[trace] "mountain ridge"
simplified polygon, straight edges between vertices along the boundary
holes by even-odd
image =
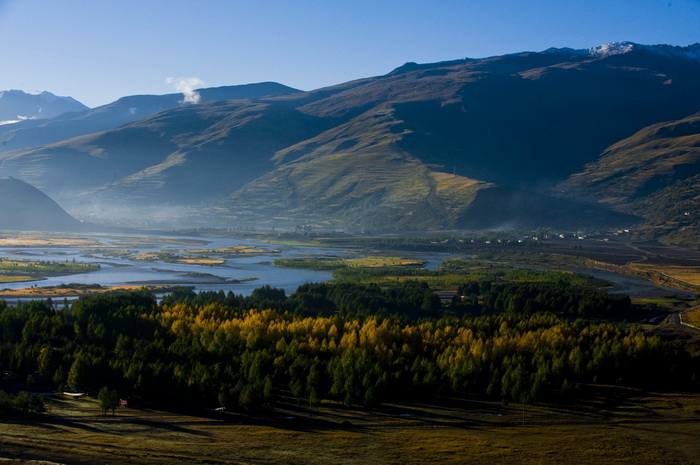
[[[4,126],[10,126],[18,123],[22,121],[51,118],[65,113],[85,110],[89,108],[71,97],[59,97],[47,91],[33,93],[29,93],[19,90],[6,90],[0,92],[0,130]]]
[[[94,108],[68,114],[59,115],[48,119],[24,121],[12,125],[4,126],[0,125],[0,152],[15,150],[58,142],[62,140],[107,130],[145,118],[156,113],[188,104],[181,92],[161,95],[135,95],[122,97],[111,103]],[[201,102],[205,102],[221,100],[246,99],[300,92],[296,89],[277,83],[268,81],[259,83],[198,89],[194,90],[199,96]]]
[[[311,91],[224,102],[208,102],[169,109],[119,127],[42,147],[0,153],[1,173],[20,175],[70,203],[71,212],[100,211],[95,205],[122,204],[126,208],[151,212],[168,206],[192,216],[184,222],[226,226],[251,223],[269,227],[309,224],[327,228],[381,231],[529,225],[535,217],[545,226],[563,223],[556,218],[566,218],[571,228],[628,224],[636,221],[631,212],[580,193],[579,199],[564,198],[556,187],[598,160],[606,149],[650,125],[681,118],[700,110],[700,63],[681,55],[621,44],[624,53],[580,53],[570,48],[419,65],[408,63],[384,75],[352,81]],[[509,212],[480,222],[480,212]],[[73,180],[79,166],[87,174]],[[572,212],[590,212],[578,219]]]

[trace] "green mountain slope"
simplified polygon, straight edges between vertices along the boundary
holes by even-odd
[[[373,146],[371,151],[329,154],[301,162],[287,164],[247,185],[229,197],[222,205],[222,213],[233,220],[244,219],[274,226],[294,224],[295,219],[302,218],[307,222],[320,226],[354,230],[400,230],[433,229],[437,225],[454,225],[473,200],[476,193],[490,184],[459,176],[436,172],[417,160],[402,153],[389,142],[384,148]]]

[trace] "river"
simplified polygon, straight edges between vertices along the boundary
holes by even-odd
[[[254,289],[266,285],[284,289],[288,296],[302,284],[310,282],[322,282],[332,279],[331,271],[280,268],[273,265],[272,261],[277,258],[323,257],[338,258],[361,257],[388,253],[361,249],[339,248],[271,244],[239,239],[195,237],[191,236],[94,234],[79,236],[85,242],[80,245],[13,245],[0,247],[0,258],[41,260],[46,261],[96,263],[101,266],[101,270],[87,273],[53,276],[37,281],[10,283],[0,283],[0,289],[22,289],[34,286],[46,287],[67,284],[98,284],[104,286],[140,285],[193,286],[197,290],[216,290],[231,291],[237,294],[250,295]],[[262,251],[257,253],[219,254],[215,252],[198,254],[225,259],[221,265],[181,264],[160,260],[146,261],[134,259],[135,255],[160,252],[186,254],[193,249],[217,250],[231,247],[245,247]],[[620,292],[636,296],[662,292],[683,293],[675,289],[658,287],[642,279],[606,271],[579,269],[571,270],[611,281],[618,286],[610,292]],[[427,269],[435,269],[445,258],[453,256],[445,253],[401,252],[402,256],[423,259]],[[113,254],[114,250],[129,250],[128,254],[121,255]]]
[[[198,290],[215,290],[232,291],[237,294],[249,295],[255,288],[265,285],[284,289],[288,295],[294,292],[300,284],[311,282],[322,282],[333,278],[330,271],[279,268],[271,264],[275,258],[328,257],[347,258],[371,255],[377,252],[363,250],[259,243],[248,240],[183,236],[117,235],[96,235],[80,236],[90,242],[91,246],[53,246],[45,245],[0,247],[0,258],[40,260],[45,261],[96,263],[101,266],[101,270],[88,273],[52,276],[42,280],[16,283],[0,283],[0,288],[21,289],[36,286],[45,287],[66,284],[99,284],[103,286],[140,285],[174,285],[193,286]],[[225,249],[231,247],[247,247],[268,252],[231,254],[208,253],[204,255],[226,259],[222,265],[182,264],[160,260],[146,261],[134,259],[135,255],[160,252],[184,253],[192,249]],[[425,259],[427,268],[435,269],[447,254],[405,252],[403,255]],[[129,255],[119,256],[108,251],[129,250]]]

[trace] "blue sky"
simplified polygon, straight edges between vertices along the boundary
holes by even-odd
[[[469,57],[473,58],[558,47],[586,48],[614,41],[631,41],[646,44],[688,45],[700,41],[700,0],[608,0],[604,1],[450,0],[356,0],[352,1],[318,0],[275,1],[267,0],[0,0],[0,90],[19,89],[26,91],[48,90],[58,95],[69,95],[92,107],[132,94],[161,94],[174,92],[172,78],[197,78],[203,87],[275,81],[306,91],[359,78],[384,74],[408,61],[431,62]]]

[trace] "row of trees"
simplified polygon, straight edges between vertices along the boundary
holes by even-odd
[[[695,359],[641,330],[608,323],[566,320],[551,313],[508,313],[470,318],[441,317],[431,308],[435,318],[407,319],[406,308],[423,308],[425,293],[423,283],[407,285],[404,293],[369,285],[307,285],[288,298],[281,290],[262,288],[250,297],[228,296],[221,293],[195,294],[185,289],[159,303],[147,292],[81,298],[68,310],[55,310],[45,302],[23,303],[0,310],[0,368],[38,376],[43,383],[94,392],[105,384],[125,397],[167,405],[190,404],[256,409],[289,395],[314,404],[325,398],[368,407],[389,399],[414,399],[435,395],[472,393],[502,400],[530,401],[553,395],[567,395],[581,383],[604,382],[674,386],[692,384],[698,367]],[[257,300],[274,304],[272,308],[247,306]],[[385,309],[385,315],[370,314],[374,308]]]
[[[26,392],[21,392],[16,395],[10,394],[4,391],[0,391],[0,416],[9,417],[27,417],[40,414],[46,411],[46,407],[43,398],[40,394],[30,394]]]
[[[407,281],[384,285],[347,282],[321,283],[309,283],[299,286],[296,292],[290,296],[286,296],[284,290],[263,286],[254,290],[251,296],[243,296],[221,291],[207,291],[196,293],[190,288],[180,288],[162,300],[164,306],[182,302],[198,305],[217,303],[240,309],[273,309],[282,313],[286,312],[309,316],[330,316],[338,314],[358,316],[376,315],[381,316],[399,316],[414,320],[421,318],[433,318],[439,315],[441,304],[439,297],[431,290],[427,283],[418,281]]]

